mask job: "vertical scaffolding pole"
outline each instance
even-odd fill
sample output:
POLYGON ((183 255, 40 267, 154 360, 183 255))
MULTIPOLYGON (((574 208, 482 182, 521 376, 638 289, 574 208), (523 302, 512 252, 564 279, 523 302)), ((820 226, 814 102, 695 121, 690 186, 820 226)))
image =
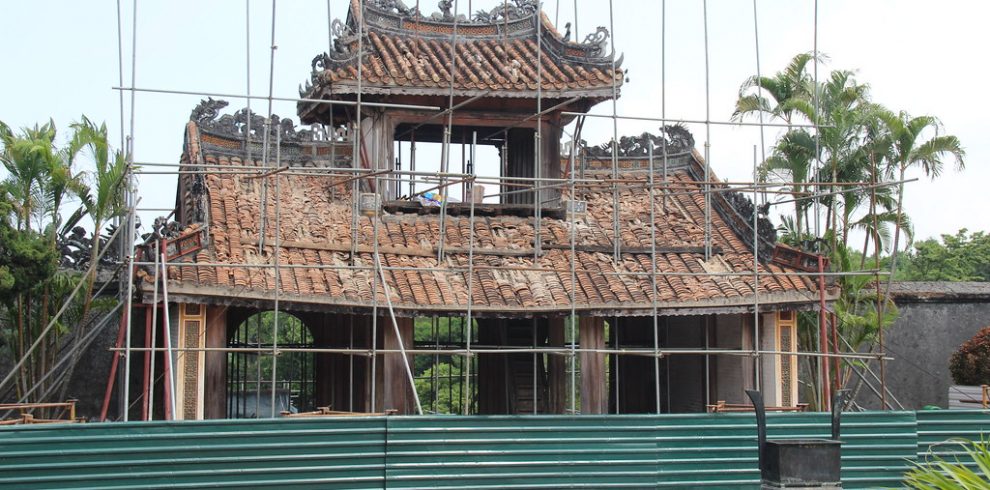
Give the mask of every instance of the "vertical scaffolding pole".
POLYGON ((653 332, 654 366, 655 410, 657 414, 661 413, 660 378, 660 363, 658 309, 658 286, 657 282, 656 217, 655 180, 654 151, 652 142, 648 146, 649 168, 649 185, 651 248, 651 286, 652 314, 653 332))
MULTIPOLYGON (((542 241, 541 233, 543 197, 544 193, 542 189, 542 166, 543 162, 542 137, 542 25, 541 12, 538 12, 536 21, 537 67, 537 102, 536 113, 537 117, 534 146, 535 155, 534 164, 534 265, 538 265, 540 260, 542 241)), ((539 361, 544 355, 533 352, 533 415, 538 413, 539 388, 538 369, 539 361)), ((533 323, 533 346, 534 350, 538 348, 538 319, 534 318, 533 323)), ((550 408, 549 398, 546 402, 550 408)), ((559 167, 559 155, 557 155, 558 165, 559 167)))
MULTIPOLYGON (((753 192, 753 219, 752 223, 753 231, 753 279, 754 303, 753 307, 754 313, 754 371, 756 379, 754 385, 757 391, 761 391, 763 383, 762 370, 762 365, 760 351, 762 350, 761 337, 759 303, 759 289, 760 285, 759 266, 759 249, 757 199, 757 192, 758 187, 754 185, 753 192)), ((757 149, 754 144, 753 151, 753 169, 754 183, 758 172, 757 155, 757 149)))
POLYGON ((704 212, 705 219, 704 232, 705 237, 704 242, 704 255, 706 261, 710 259, 712 254, 711 235, 711 204, 710 163, 711 130, 710 115, 710 77, 709 62, 708 29, 707 0, 703 0, 703 14, 705 65, 705 122, 706 138, 704 150, 704 158, 705 162, 704 169, 704 189, 705 193, 704 200, 705 207, 704 212))
MULTIPOLYGON (((613 54, 611 61, 612 93, 612 123, 613 128, 612 141, 612 151, 611 158, 612 170, 611 174, 613 181, 618 179, 618 127, 617 108, 618 90, 615 78, 616 72, 616 66, 614 57, 615 45, 615 34, 614 23, 613 0, 609 0, 609 23, 611 50, 613 54)), ((617 185, 614 181, 612 185, 613 209, 612 217, 613 237, 613 261, 617 264, 621 259, 621 234, 619 220, 620 211, 619 200, 619 193, 617 185)))
MULTIPOLYGON (((813 31, 813 77, 814 81, 813 100, 814 119, 813 123, 815 135, 814 137, 815 147, 815 163, 812 174, 812 182, 818 182, 818 173, 821 166, 820 149, 820 120, 819 77, 818 70, 819 62, 818 39, 818 0, 814 0, 813 31)), ((820 220, 820 198, 813 199, 814 211, 814 217, 815 237, 821 237, 820 220)))
POLYGON ((246 101, 247 111, 248 115, 246 123, 245 139, 246 155, 246 161, 251 163, 252 147, 250 136, 251 134, 251 99, 251 55, 250 42, 251 38, 250 31, 250 0, 245 0, 245 43, 246 65, 246 92, 247 96, 246 101))
POLYGON ((161 264, 163 280, 162 288, 164 308, 163 314, 164 326, 164 339, 166 346, 166 357, 164 365, 167 387, 165 394, 167 407, 166 414, 166 419, 175 420, 176 415, 175 388, 175 376, 173 362, 173 350, 172 346, 167 283, 168 279, 167 268, 167 251, 163 248, 161 255, 161 264))
MULTIPOLYGON (((135 186, 134 175, 134 158, 133 154, 135 117, 135 91, 131 91, 129 135, 126 140, 127 144, 127 165, 128 185, 124 195, 129 211, 128 228, 126 238, 129 250, 127 258, 128 266, 128 278, 126 304, 125 374, 123 404, 123 421, 128 421, 130 404, 131 347, 132 335, 131 331, 133 307, 134 245, 135 215, 136 203, 134 193, 135 186)), ((137 0, 132 0, 132 48, 131 71, 131 87, 136 86, 136 37, 137 15, 137 0)))
POLYGON ((447 123, 444 130, 442 154, 441 159, 441 173, 445 174, 441 177, 438 193, 441 198, 439 218, 439 232, 437 252, 437 262, 440 263, 444 256, 446 216, 447 205, 449 200, 449 190, 447 186, 448 179, 446 175, 449 171, 450 155, 450 143, 455 105, 454 100, 455 82, 457 75, 456 48, 458 21, 458 10, 459 2, 454 0, 453 9, 453 23, 450 50, 450 67, 448 71, 451 77, 448 96, 447 123))
MULTIPOLYGON (((276 419, 276 390, 278 361, 279 353, 278 349, 279 337, 279 307, 281 283, 280 272, 280 253, 281 243, 280 238, 281 234, 280 225, 281 212, 280 185, 281 176, 274 174, 275 208, 275 223, 273 251, 275 281, 273 327, 271 395, 271 417, 276 419)), ((279 130, 276 135, 276 168, 281 167, 280 152, 281 134, 279 130)), ((273 1, 273 19, 274 17, 274 0, 273 1)), ((274 29, 273 31, 273 42, 274 40, 274 29)))
POLYGON ((465 399, 463 406, 464 415, 470 414, 471 398, 471 370, 473 362, 473 357, 471 352, 473 327, 472 313, 473 301, 473 267, 475 232, 475 194, 474 179, 477 166, 476 159, 477 132, 472 132, 471 161, 469 216, 468 274, 467 283, 468 296, 466 313, 467 321, 467 328, 465 338, 466 351, 465 358, 465 377, 463 390, 465 399))
MULTIPOLYGON (((161 252, 161 241, 155 241, 155 260, 154 269, 155 267, 153 294, 153 301, 151 307, 152 319, 151 317, 152 326, 150 335, 151 339, 150 345, 153 349, 157 343, 156 340, 159 304, 158 299, 160 274, 159 273, 159 255, 161 252)), ((151 388, 149 392, 147 403, 148 405, 148 421, 153 419, 155 373, 154 350, 151 352, 152 362, 150 363, 148 376, 151 381, 151 388)))
POLYGON ((572 415, 577 413, 577 406, 576 379, 578 366, 576 348, 578 341, 577 325, 579 320, 576 311, 576 297, 577 293, 576 274, 576 225, 575 216, 577 196, 576 197, 575 173, 577 134, 571 139, 570 162, 570 171, 568 176, 569 192, 571 203, 571 211, 568 216, 569 221, 570 253, 569 263, 570 283, 569 297, 571 305, 571 346, 570 359, 571 363, 570 392, 571 400, 570 406, 572 415))
POLYGON ((663 138, 663 145, 662 149, 663 165, 662 179, 663 189, 663 211, 666 216, 667 211, 668 197, 669 192, 667 171, 668 161, 668 152, 666 132, 666 62, 665 58, 666 48, 666 0, 662 0, 661 5, 661 114, 663 138))

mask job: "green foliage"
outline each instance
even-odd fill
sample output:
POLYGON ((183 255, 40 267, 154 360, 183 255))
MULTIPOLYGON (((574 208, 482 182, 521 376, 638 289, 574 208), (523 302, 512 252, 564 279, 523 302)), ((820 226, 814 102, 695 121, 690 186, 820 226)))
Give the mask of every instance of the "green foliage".
POLYGON ((941 240, 929 239, 914 243, 913 250, 904 256, 897 272, 897 279, 909 281, 990 281, 990 236, 983 232, 968 233, 967 229, 961 229, 955 235, 943 234, 941 240))
MULTIPOLYGON (((414 359, 414 368, 415 386, 425 413, 458 414, 464 413, 463 389, 465 378, 463 358, 449 355, 416 355, 414 359)), ((425 348, 445 347, 452 348, 463 348, 467 340, 467 323, 464 317, 421 317, 416 319, 414 324, 416 345, 425 348)), ((477 342, 477 322, 472 322, 471 338, 477 342)))
POLYGON ((463 389, 463 373, 460 367, 447 362, 441 362, 426 369, 415 381, 416 390, 419 395, 425 411, 431 411, 437 414, 459 414, 463 413, 464 394, 463 389))
POLYGON ((58 254, 41 235, 31 230, 18 230, 11 228, 5 223, 0 222, 0 301, 10 308, 17 295, 11 293, 22 293, 36 292, 45 286, 50 279, 54 277, 58 263, 58 254))
MULTIPOLYGON (((831 272, 866 272, 877 267, 877 260, 883 253, 900 249, 900 239, 914 240, 911 221, 903 209, 904 186, 892 183, 904 179, 907 171, 916 167, 932 178, 940 175, 947 161, 954 161, 956 169, 963 169, 965 153, 958 138, 945 134, 937 118, 930 116, 913 117, 903 111, 891 111, 871 100, 868 84, 858 81, 851 70, 834 70, 817 82, 807 71, 817 60, 807 53, 796 55, 785 68, 772 76, 750 77, 742 83, 733 118, 737 120, 759 114, 784 121, 788 127, 758 169, 761 181, 780 184, 779 203, 787 203, 780 241, 831 258, 831 272), (865 234, 861 247, 849 243, 853 230, 865 234), (798 123, 819 125, 812 131, 792 125, 798 123)), ((836 279, 841 290, 833 311, 837 319, 838 342, 820 338, 818 313, 804 312, 799 316, 801 350, 818 351, 822 342, 838 343, 828 350, 872 351, 880 330, 891 324, 897 313, 892 301, 877 294, 875 274, 843 275, 836 279)), ((966 248, 967 258, 949 258, 931 245, 922 244, 918 254, 925 256, 912 269, 945 271, 948 277, 978 277, 977 267, 990 268, 987 252, 975 244, 968 247, 955 239, 951 244, 960 249, 966 248)), ((822 385, 820 360, 806 357, 802 361, 810 388, 822 385)), ((838 381, 843 384, 851 378, 850 363, 842 361, 838 381)), ((808 399, 821 399, 815 392, 808 399)), ((982 235, 971 241, 982 242, 982 235)))
POLYGON ((259 383, 263 393, 270 393, 273 377, 277 389, 288 389, 291 395, 293 406, 300 411, 309 411, 314 409, 314 380, 315 355, 310 352, 286 352, 278 354, 277 367, 270 350, 275 347, 312 347, 313 338, 308 328, 299 318, 284 312, 279 312, 276 332, 276 315, 272 310, 255 314, 243 321, 238 327, 234 335, 237 347, 246 348, 254 347, 266 350, 268 352, 236 352, 228 353, 228 364, 237 366, 245 376, 240 382, 247 382, 248 391, 253 391, 259 383))
MULTIPOLYGON (((44 392, 61 401, 61 394, 48 388, 61 381, 47 376, 60 350, 62 335, 77 328, 75 339, 83 338, 83 320, 94 304, 93 289, 95 270, 84 277, 77 272, 57 269, 61 255, 58 246, 59 233, 67 226, 74 226, 83 215, 90 213, 95 223, 89 234, 96 237, 109 219, 121 213, 121 184, 126 167, 122 155, 110 151, 105 124, 99 127, 83 116, 81 123, 73 125, 68 146, 58 147, 54 122, 14 131, 0 121, 0 163, 3 167, 3 179, 0 183, 0 338, 9 350, 11 359, 25 361, 16 374, 17 397, 22 398, 32 391, 26 401, 39 401, 44 392), (95 169, 91 173, 78 172, 74 167, 85 148, 95 169), (86 281, 79 293, 69 299, 80 280, 86 281), (54 317, 63 305, 68 306, 60 317, 54 317), (62 217, 67 210, 72 217, 67 223, 62 217), (77 200, 81 206, 75 210, 71 207, 77 200), (30 346, 37 344, 38 348, 30 352, 30 346)), ((71 378, 71 370, 61 380, 71 378)), ((99 249, 93 246, 94 259, 99 249)), ((99 309, 107 306, 97 301, 99 309)))
POLYGON ((978 442, 961 439, 955 439, 950 442, 960 445, 966 457, 961 460, 957 458, 953 461, 949 461, 941 457, 936 456, 920 463, 915 463, 916 467, 911 470, 904 475, 904 483, 907 488, 923 490, 990 490, 990 443, 983 441, 978 442))
POLYGON ((960 346, 954 354, 950 357, 949 366, 955 384, 975 386, 990 384, 990 327, 986 327, 960 346))

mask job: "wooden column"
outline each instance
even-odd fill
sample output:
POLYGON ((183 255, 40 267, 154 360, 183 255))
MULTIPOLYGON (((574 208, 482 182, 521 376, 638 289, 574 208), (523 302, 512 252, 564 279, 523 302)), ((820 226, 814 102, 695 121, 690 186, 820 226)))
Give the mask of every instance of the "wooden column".
MULTIPOLYGON (((543 123, 541 157, 542 161, 541 172, 541 178, 561 178, 560 150, 561 130, 561 119, 558 111, 548 115, 543 123)), ((541 190, 541 200, 544 206, 558 206, 561 192, 558 186, 541 190)))
MULTIPOLYGON (((487 354, 478 354, 477 373, 478 413, 482 415, 505 414, 509 413, 509 395, 507 355, 503 354, 485 353, 487 354)), ((477 321, 479 325, 477 342, 486 345, 505 345, 505 338, 506 320, 501 319, 479 318, 477 321)))
MULTIPOLYGON (((535 154, 535 131, 531 128, 512 128, 507 133, 507 149, 508 153, 507 162, 506 176, 530 178, 534 176, 535 154)), ((534 192, 520 192, 503 196, 503 202, 511 204, 534 204, 534 192)))
MULTIPOLYGON (((226 387, 227 353, 220 351, 208 351, 205 356, 205 386, 203 419, 221 419, 226 418, 226 387)), ((210 306, 206 308, 206 348, 225 348, 227 343, 227 307, 210 306)))
MULTIPOLYGON (((581 374, 581 413, 586 414, 602 414, 607 412, 607 407, 605 361, 605 354, 600 352, 580 352, 581 374)), ((582 349, 605 349, 604 323, 601 318, 593 317, 581 317, 579 321, 579 327, 580 345, 582 349)))
MULTIPOLYGON (((416 414, 416 409, 414 397, 406 368, 406 362, 413 366, 413 355, 409 354, 405 360, 400 353, 390 353, 379 356, 383 359, 382 368, 382 375, 377 389, 379 394, 377 402, 381 411, 395 410, 399 414, 416 414)), ((378 323, 383 344, 383 350, 399 350, 403 345, 407 349, 413 349, 414 331, 414 322, 412 318, 396 318, 400 337, 396 336, 395 328, 390 317, 380 318, 378 323)))
MULTIPOLYGON (((567 358, 561 355, 551 354, 548 357, 548 388, 547 413, 554 414, 562 414, 566 412, 568 385, 568 379, 566 371, 567 358)), ((548 322, 548 347, 563 348, 565 337, 564 318, 550 318, 548 322)))

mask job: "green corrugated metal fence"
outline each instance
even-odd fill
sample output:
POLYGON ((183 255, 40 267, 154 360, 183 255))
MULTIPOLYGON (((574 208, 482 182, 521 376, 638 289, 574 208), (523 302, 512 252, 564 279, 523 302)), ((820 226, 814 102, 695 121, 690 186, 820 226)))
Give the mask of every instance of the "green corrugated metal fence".
MULTIPOLYGON (((668 488, 705 487, 758 488, 755 418, 751 414, 696 414, 688 415, 420 417, 339 418, 25 426, 0 428, 0 488, 183 488, 207 486, 253 488, 268 486, 324 488, 668 488)), ((924 458, 931 448, 950 457, 958 448, 940 444, 951 437, 979 438, 990 433, 990 411, 850 412, 843 417, 843 481, 846 488, 896 487, 913 459, 924 458)), ((800 438, 828 436, 830 429, 827 413, 770 414, 770 438, 800 438)))

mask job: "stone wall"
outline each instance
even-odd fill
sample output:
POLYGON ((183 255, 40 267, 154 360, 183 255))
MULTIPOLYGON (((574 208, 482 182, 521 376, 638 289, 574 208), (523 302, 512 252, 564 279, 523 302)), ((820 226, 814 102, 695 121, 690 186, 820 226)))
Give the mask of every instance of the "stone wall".
MULTIPOLYGON (((952 382, 948 367, 949 357, 959 346, 982 328, 990 325, 990 283, 901 282, 893 285, 891 291, 900 312, 898 319, 885 333, 886 353, 895 359, 886 363, 886 379, 888 389, 907 410, 920 409, 927 405, 935 405, 945 408, 948 404, 948 389, 952 382)), ((864 385, 858 395, 858 402, 865 408, 880 408, 880 400, 864 385)), ((879 376, 879 366, 874 361, 870 367, 879 376)), ((879 390, 879 383, 870 377, 871 382, 879 390)))

